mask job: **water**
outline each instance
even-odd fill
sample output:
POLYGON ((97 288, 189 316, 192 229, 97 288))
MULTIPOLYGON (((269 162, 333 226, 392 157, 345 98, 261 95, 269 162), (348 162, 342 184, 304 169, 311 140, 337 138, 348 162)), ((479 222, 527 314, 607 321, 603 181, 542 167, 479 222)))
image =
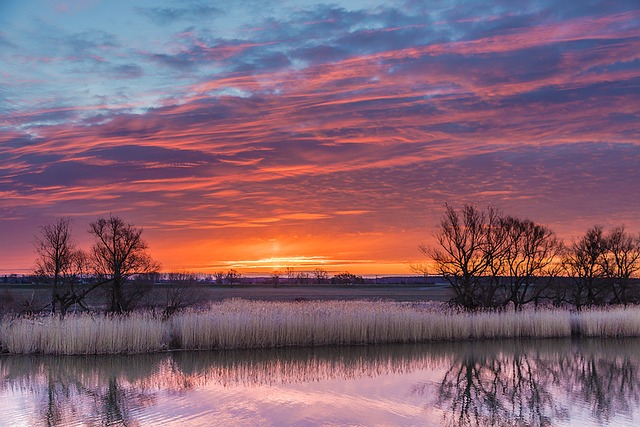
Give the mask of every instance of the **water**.
POLYGON ((207 352, 183 352, 130 356, 53 357, 47 356, 0 356, 0 402, 0 426, 76 426, 80 425, 173 426, 341 426, 345 425, 420 426, 512 425, 587 426, 636 426, 640 420, 640 340, 565 340, 472 342, 429 344, 207 352))

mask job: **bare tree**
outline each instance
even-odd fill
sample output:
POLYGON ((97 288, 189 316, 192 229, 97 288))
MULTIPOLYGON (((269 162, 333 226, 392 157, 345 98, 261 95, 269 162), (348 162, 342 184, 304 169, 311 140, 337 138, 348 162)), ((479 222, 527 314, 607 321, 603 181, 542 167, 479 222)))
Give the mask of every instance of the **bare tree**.
POLYGON ((348 272, 344 272, 336 275, 332 277, 330 281, 332 284, 349 285, 358 284, 362 284, 366 282, 363 277, 348 272))
POLYGON ((87 253, 81 249, 77 249, 73 253, 72 269, 67 276, 56 297, 60 305, 60 311, 61 317, 64 317, 69 309, 73 306, 79 306, 84 309, 88 309, 86 302, 87 295, 92 292, 103 284, 97 280, 90 280, 85 282, 85 279, 89 277, 89 258, 87 253))
POLYGON ((239 284, 242 278, 242 274, 241 273, 234 269, 230 269, 227 273, 225 278, 226 282, 230 285, 239 284))
POLYGON ((94 236, 95 242, 92 248, 91 259, 95 274, 104 279, 108 286, 108 310, 112 312, 122 312, 130 309, 133 302, 142 295, 140 288, 125 290, 125 284, 136 275, 144 275, 159 271, 159 264, 152 259, 147 252, 147 244, 141 237, 143 230, 125 222, 119 217, 109 216, 109 218, 101 218, 90 224, 89 233, 94 236))
POLYGON ((585 305, 589 306, 605 303, 607 294, 605 261, 608 250, 608 243, 601 226, 595 226, 590 229, 578 240, 573 242, 565 252, 562 263, 565 274, 573 280, 573 285, 570 291, 570 302, 580 309, 585 305))
POLYGON ((633 297, 630 292, 633 281, 637 279, 637 275, 640 270, 640 236, 634 237, 626 232, 624 226, 617 226, 606 237, 607 252, 603 259, 603 265, 604 271, 609 280, 613 299, 612 303, 625 303, 632 302, 633 297))
POLYGON ((550 229, 531 221, 504 215, 492 207, 482 210, 468 204, 458 211, 446 204, 446 212, 435 235, 439 247, 431 248, 423 245, 419 249, 434 261, 436 273, 444 277, 450 284, 454 293, 453 304, 466 309, 489 308, 503 308, 512 303, 515 310, 519 310, 526 304, 532 301, 536 302, 543 297, 543 292, 550 283, 550 278, 557 274, 554 268, 555 260, 561 249, 561 243, 550 229))
POLYGON ((273 286, 277 288, 280 283, 281 275, 281 272, 279 271, 275 271, 271 273, 270 281, 273 286))
POLYGON ((300 272, 295 275, 295 282, 298 284, 308 284, 310 277, 309 273, 305 272, 300 272))
POLYGON ((214 274, 215 280, 215 284, 220 285, 224 284, 225 274, 223 271, 219 271, 214 274))
POLYGON ((316 268, 313 273, 315 280, 316 284, 320 284, 327 283, 329 279, 328 274, 328 272, 324 269, 320 268, 316 268))
POLYGON ((194 285, 198 282, 195 274, 186 272, 170 272, 167 276, 170 286, 166 289, 165 296, 165 301, 164 316, 169 317, 179 310, 194 304, 197 300, 197 293, 194 285))
POLYGON ((500 219, 500 226, 502 230, 499 235, 505 240, 499 255, 501 268, 498 273, 504 278, 506 301, 513 303, 514 309, 519 310, 526 304, 541 298, 546 287, 541 279, 555 276, 554 261, 560 253, 562 246, 560 242, 549 228, 535 223, 529 220, 523 220, 512 217, 505 217, 500 219))
POLYGON ((35 244, 38 257, 36 261, 36 274, 51 281, 52 285, 51 312, 55 314, 57 304, 60 310, 60 315, 64 317, 68 309, 76 303, 86 309, 85 299, 88 294, 99 286, 99 282, 81 285, 80 281, 87 275, 87 254, 75 246, 72 237, 70 219, 61 218, 40 228, 40 235, 36 237, 35 244))
POLYGON ((296 276, 295 269, 292 267, 286 267, 284 273, 286 275, 287 279, 287 284, 293 284, 296 276))
POLYGON ((35 237, 35 249, 38 256, 36 260, 36 267, 35 271, 36 275, 43 277, 51 281, 52 285, 51 306, 52 313, 56 313, 57 297, 66 275, 70 272, 73 261, 73 254, 76 249, 72 241, 70 219, 66 218, 60 218, 53 223, 49 223, 40 227, 40 234, 35 237))
POLYGON ((485 277, 481 278, 481 287, 478 289, 477 298, 481 307, 488 308, 502 308, 508 304, 510 294, 508 293, 509 285, 508 280, 505 280, 504 273, 506 262, 506 258, 509 248, 508 230, 505 219, 499 211, 489 206, 485 212, 486 222, 483 235, 484 243, 481 247, 481 249, 487 262, 487 270, 484 274, 485 277))
POLYGON ((435 261, 436 272, 444 278, 451 286, 454 293, 453 304, 466 309, 476 309, 485 305, 486 296, 483 287, 487 282, 485 276, 491 272, 490 268, 495 257, 487 243, 487 231, 489 227, 488 214, 470 205, 465 205, 459 213, 451 205, 446 205, 446 210, 435 236, 439 248, 433 248, 423 245, 419 247, 421 252, 435 261))

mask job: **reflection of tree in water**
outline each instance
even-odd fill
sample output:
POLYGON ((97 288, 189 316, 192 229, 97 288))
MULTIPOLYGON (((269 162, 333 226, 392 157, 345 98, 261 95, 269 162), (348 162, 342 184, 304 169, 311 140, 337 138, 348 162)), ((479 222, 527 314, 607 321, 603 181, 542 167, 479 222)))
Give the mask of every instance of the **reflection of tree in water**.
POLYGON ((413 394, 423 394, 445 412, 445 423, 458 426, 481 425, 550 425, 570 419, 575 406, 586 406, 597 423, 604 424, 628 413, 640 405, 640 340, 539 340, 535 341, 507 341, 340 347, 293 348, 207 352, 183 352, 129 356, 56 357, 52 356, 8 356, 0 358, 0 391, 18 391, 32 396, 37 403, 32 424, 55 426, 80 422, 84 425, 138 425, 142 408, 156 405, 161 394, 183 394, 212 383, 230 387, 248 387, 311 382, 327 379, 350 379, 423 370, 444 372, 437 384, 431 382, 415 385, 413 394))
POLYGON ((133 418, 132 413, 132 409, 139 409, 144 407, 153 405, 156 399, 155 394, 120 384, 118 379, 114 377, 108 378, 106 387, 102 387, 97 392, 93 390, 85 390, 86 395, 93 398, 92 407, 92 412, 99 423, 103 425, 114 426, 137 426, 138 424, 133 418))
POLYGON ((630 351, 629 346, 617 341, 561 341, 469 343, 453 356, 449 368, 440 383, 435 388, 432 383, 415 386, 414 393, 420 394, 436 393, 436 405, 445 409, 445 424, 458 426, 503 425, 547 426, 570 418, 570 404, 590 405, 592 418, 602 425, 617 416, 628 414, 640 401, 637 351, 639 346, 638 341, 629 341, 636 351, 630 351), (563 402, 560 396, 568 396, 568 400, 563 402))
POLYGON ((617 415, 629 413, 633 407, 637 407, 640 403, 640 377, 638 363, 638 353, 640 349, 636 341, 630 340, 619 340, 616 345, 611 346, 609 341, 593 341, 577 342, 576 346, 578 350, 574 354, 572 360, 566 355, 562 360, 562 371, 565 380, 564 384, 566 393, 572 394, 574 399, 585 403, 590 407, 592 418, 601 424, 607 423, 617 415), (634 353, 636 357, 628 357, 634 353), (624 345, 625 351, 620 350, 624 345))
POLYGON ((553 419, 562 418, 566 410, 554 402, 553 396, 548 387, 555 379, 554 374, 543 360, 530 354, 518 342, 511 342, 510 351, 499 351, 495 353, 478 343, 468 346, 465 351, 455 357, 454 362, 446 373, 438 388, 438 401, 440 405, 451 402, 447 422, 453 425, 506 425, 510 424, 535 425, 550 425, 553 419))
POLYGON ((12 356, 4 359, 0 364, 2 376, 2 388, 20 389, 29 391, 37 402, 32 424, 52 426, 77 424, 79 420, 84 425, 137 426, 132 413, 144 407, 153 405, 157 399, 154 391, 134 386, 141 378, 153 375, 158 365, 158 355, 128 358, 124 356, 94 357, 12 356))

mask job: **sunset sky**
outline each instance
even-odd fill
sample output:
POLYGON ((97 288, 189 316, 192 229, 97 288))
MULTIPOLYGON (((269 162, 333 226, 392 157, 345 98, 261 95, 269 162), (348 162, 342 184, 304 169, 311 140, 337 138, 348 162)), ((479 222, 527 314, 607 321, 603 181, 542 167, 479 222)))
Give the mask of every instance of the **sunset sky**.
POLYGON ((596 223, 606 227, 625 223, 629 231, 640 232, 640 3, 636 1, 376 1, 340 0, 323 3, 314 1, 4 0, 0 2, 0 273, 28 273, 34 264, 33 240, 39 226, 61 217, 72 217, 77 244, 89 248, 88 223, 111 213, 143 228, 151 253, 166 270, 267 272, 288 267, 368 274, 410 274, 409 264, 421 260, 418 245, 429 242, 447 202, 457 207, 465 203, 496 206, 508 213, 544 223, 568 241, 596 223))

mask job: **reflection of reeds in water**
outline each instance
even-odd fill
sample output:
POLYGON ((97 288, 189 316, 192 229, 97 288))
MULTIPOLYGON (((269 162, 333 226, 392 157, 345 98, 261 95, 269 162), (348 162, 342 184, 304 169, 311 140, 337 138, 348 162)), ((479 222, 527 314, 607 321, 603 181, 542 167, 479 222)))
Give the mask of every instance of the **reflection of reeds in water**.
MULTIPOLYGON (((417 369, 435 369, 444 362, 446 350, 441 342, 430 344, 399 344, 379 346, 361 346, 315 347, 308 348, 294 347, 271 349, 231 350, 211 352, 178 352, 173 354, 170 365, 165 365, 172 373, 179 372, 189 379, 199 378, 226 386, 251 386, 311 382, 329 379, 348 379, 370 377, 387 374, 411 372, 417 369), (430 351, 440 346, 440 351, 430 351)), ((172 380, 166 385, 171 388, 172 380)))
POLYGON ((181 391, 212 383, 228 386, 249 386, 312 382, 328 379, 347 379, 378 376, 383 374, 411 372, 417 369, 434 369, 444 364, 451 354, 453 343, 433 343, 429 344, 402 344, 379 346, 356 346, 238 350, 173 352, 133 355, 56 356, 36 355, 25 356, 7 355, 0 358, 0 388, 13 387, 33 388, 33 383, 54 377, 59 382, 80 384, 82 389, 93 389, 113 377, 121 386, 149 391, 158 390, 181 391))
POLYGON ((553 396, 571 396, 575 401, 593 404, 595 417, 603 424, 626 411, 627 407, 638 404, 640 396, 640 340, 553 339, 537 341, 529 340, 474 341, 374 346, 353 346, 155 353, 146 355, 58 356, 20 356, 6 355, 0 358, 0 390, 19 391, 34 395, 50 407, 74 407, 76 412, 64 416, 73 417, 97 410, 103 418, 126 420, 135 416, 136 408, 153 404, 161 393, 183 393, 212 384, 234 387, 249 387, 293 383, 307 383, 330 379, 350 379, 420 371, 438 372, 437 377, 431 375, 422 382, 407 384, 413 395, 424 396, 425 405, 440 407, 452 416, 451 425, 531 425, 546 425, 541 420, 553 420, 557 414, 569 409, 553 396), (595 389, 593 384, 601 384, 603 389, 595 389))
POLYGON ((37 355, 24 356, 8 355, 0 357, 0 375, 3 387, 40 378, 54 378, 59 381, 80 383, 86 388, 93 388, 111 378, 117 379, 119 384, 143 390, 184 390, 212 383, 228 386, 250 386, 313 382, 329 379, 351 379, 399 373, 408 373, 423 369, 432 370, 442 369, 469 359, 486 361, 498 357, 512 357, 519 354, 526 354, 537 360, 557 360, 569 357, 577 350, 584 355, 593 355, 610 359, 629 353, 640 355, 640 342, 634 341, 626 342, 618 341, 603 343, 598 340, 573 341, 569 339, 536 341, 508 340, 483 342, 479 341, 414 344, 398 344, 375 346, 331 346, 307 348, 295 347, 268 349, 210 351, 185 351, 132 355, 55 356, 37 355))
POLYGON ((387 302, 343 301, 291 302, 263 302, 232 300, 212 305, 208 310, 187 310, 165 320, 149 312, 135 313, 123 316, 111 316, 80 314, 65 317, 5 318, 0 324, 0 342, 3 351, 14 353, 77 354, 130 353, 153 352, 169 348, 182 349, 229 349, 388 343, 415 343, 432 341, 471 340, 501 338, 534 338, 567 337, 578 332, 584 335, 604 337, 640 336, 640 308, 584 311, 576 314, 566 310, 527 310, 520 312, 464 313, 448 311, 441 306, 387 302))

